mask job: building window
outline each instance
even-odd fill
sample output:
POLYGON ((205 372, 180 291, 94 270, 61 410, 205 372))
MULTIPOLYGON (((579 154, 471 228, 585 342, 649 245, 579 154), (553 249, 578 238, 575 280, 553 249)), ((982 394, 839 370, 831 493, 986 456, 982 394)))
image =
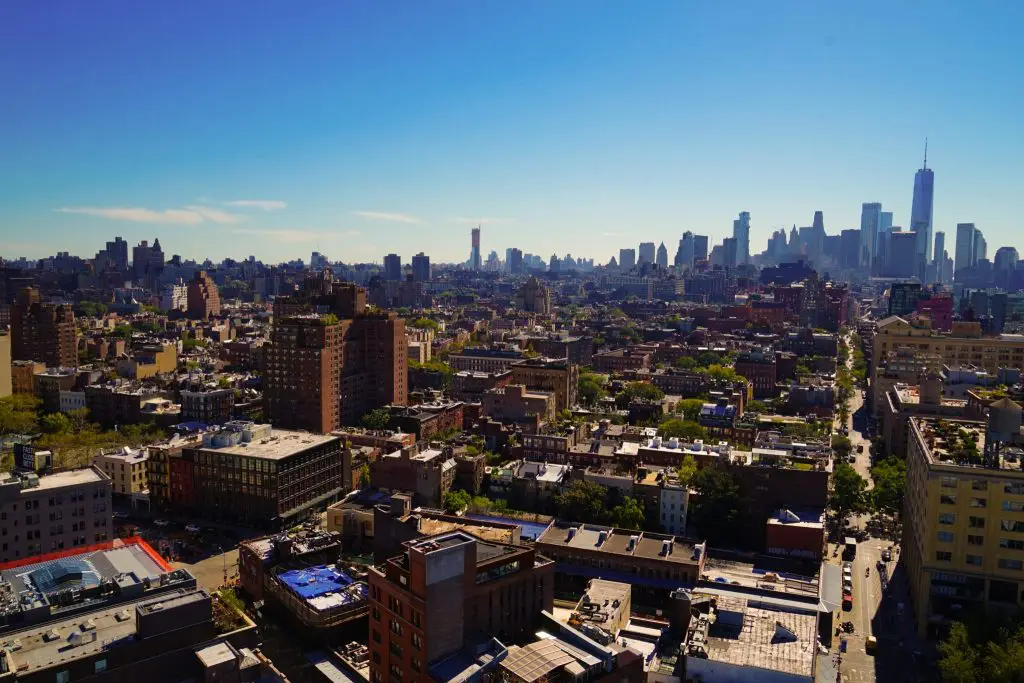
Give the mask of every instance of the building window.
POLYGON ((972 483, 972 491, 988 491, 988 482, 985 480, 973 480, 972 483))
POLYGON ((1011 520, 1007 519, 1001 519, 1000 528, 1005 531, 1024 533, 1024 521, 1011 520))
POLYGON ((968 535, 967 540, 968 544, 973 545, 978 545, 976 546, 984 545, 984 537, 979 535, 968 535))
POLYGON ((946 488, 957 488, 957 478, 949 476, 943 476, 940 480, 941 487, 946 488))
POLYGON ((70 683, 70 670, 64 670, 56 672, 56 683, 70 683))
POLYGON ((399 621, 392 619, 390 622, 390 628, 393 633, 400 636, 403 635, 403 629, 402 625, 399 621))
POLYGON ((1020 571, 1024 566, 1024 560, 1004 558, 999 558, 998 563, 998 568, 1007 570, 1020 571))
POLYGON ((419 673, 423 670, 419 659, 414 657, 411 661, 411 667, 415 672, 419 673))
POLYGON ((982 566, 983 562, 983 558, 979 555, 967 554, 966 557, 966 564, 973 566, 982 566))
POLYGON ((952 562, 952 553, 945 551, 936 551, 936 562, 952 562))
POLYGON ((375 605, 372 609, 372 618, 376 621, 380 621, 381 616, 380 615, 380 610, 375 605))
POLYGON ((380 633, 376 630, 375 629, 371 629, 373 641, 378 644, 382 642, 380 633))
POLYGON ((1020 550, 1024 550, 1024 541, 1015 539, 1004 538, 1000 538, 999 544, 1001 548, 1007 549, 1020 550))
POLYGON ((1008 501, 1003 501, 1002 506, 1003 511, 1018 512, 1024 511, 1024 502, 1008 501))
POLYGON ((373 650, 372 655, 372 660, 374 664, 379 665, 380 665, 381 661, 381 657, 379 652, 373 650))
POLYGON ((956 505, 956 496, 951 494, 941 494, 940 497, 940 501, 939 501, 941 505, 956 505))
POLYGON ((969 516, 968 520, 970 528, 981 529, 985 528, 985 518, 976 516, 969 516))
POLYGON ((403 656, 403 652, 401 647, 396 641, 392 640, 389 643, 389 649, 391 656, 401 659, 403 656))
POLYGON ((955 525, 956 517, 955 513, 940 513, 938 518, 939 524, 944 525, 955 525))
POLYGON ((107 671, 107 661, 104 657, 104 659, 95 660, 94 667, 94 673, 98 674, 107 671))
POLYGON ((403 674, 402 669, 396 664, 391 664, 390 668, 390 672, 393 677, 401 681, 403 674))
POLYGON ((1024 483, 1006 483, 1004 486, 1004 493, 1012 495, 1024 495, 1024 483))
POLYGON ((987 499, 978 497, 972 497, 969 502, 970 507, 975 508, 987 508, 987 499))
POLYGON ((414 648, 418 650, 422 648, 422 639, 418 633, 413 632, 411 635, 411 641, 414 648))
POLYGON ((937 538, 938 542, 943 543, 952 543, 954 540, 954 535, 952 532, 940 531, 937 534, 937 538))

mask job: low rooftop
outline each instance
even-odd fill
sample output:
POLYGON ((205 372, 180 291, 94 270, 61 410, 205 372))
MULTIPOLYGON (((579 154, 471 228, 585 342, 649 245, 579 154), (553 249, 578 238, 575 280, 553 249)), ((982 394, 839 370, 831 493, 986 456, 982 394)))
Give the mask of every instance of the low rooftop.
POLYGON ((699 563, 706 545, 670 535, 631 531, 604 526, 556 521, 538 539, 538 543, 584 550, 590 550, 683 564, 699 563))

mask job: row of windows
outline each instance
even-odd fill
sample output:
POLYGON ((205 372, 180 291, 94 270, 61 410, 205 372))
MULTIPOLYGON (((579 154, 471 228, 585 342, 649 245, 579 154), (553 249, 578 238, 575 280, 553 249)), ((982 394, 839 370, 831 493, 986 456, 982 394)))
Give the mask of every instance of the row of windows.
MULTIPOLYGON (((1006 494, 1024 496, 1024 482, 1006 482, 1003 487, 1006 494)), ((939 485, 943 488, 956 489, 961 479, 954 476, 941 476, 939 485)), ((988 491, 988 481, 984 480, 971 480, 971 487, 973 491, 988 491)), ((950 496, 944 494, 942 500, 950 496)))

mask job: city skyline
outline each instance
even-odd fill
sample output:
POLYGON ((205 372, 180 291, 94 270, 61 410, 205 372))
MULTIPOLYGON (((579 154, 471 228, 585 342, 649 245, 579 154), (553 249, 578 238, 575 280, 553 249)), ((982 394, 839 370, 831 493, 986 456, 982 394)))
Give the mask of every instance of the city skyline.
POLYGON ((960 9, 914 3, 809 11, 745 4, 746 10, 653 3, 637 8, 594 8, 581 4, 423 8, 409 3, 397 21, 385 8, 351 8, 316 2, 274 19, 186 2, 176 6, 83 12, 72 4, 8 9, 10 68, 0 67, 0 83, 15 104, 5 114, 0 205, 3 256, 37 258, 64 249, 87 258, 115 234, 133 244, 159 235, 167 253, 194 259, 254 256, 273 262, 321 252, 334 261, 378 262, 389 252, 430 254, 437 263, 466 262, 469 228, 482 225, 482 254, 516 247, 533 253, 584 256, 604 264, 621 248, 649 241, 674 245, 687 230, 720 244, 740 211, 751 212, 751 252, 759 252, 775 228, 807 225, 820 209, 829 235, 858 227, 861 203, 874 201, 896 209, 894 224, 910 229, 910 180, 928 136, 931 167, 941 176, 931 231, 953 234, 958 223, 974 222, 993 245, 1015 245, 1022 132, 1013 119, 1016 95, 1001 85, 1014 77, 1013 7, 960 9), (909 26, 930 36, 932 51, 919 51, 902 38, 909 26), (961 56, 955 64, 935 64, 933 55, 947 49, 961 56))

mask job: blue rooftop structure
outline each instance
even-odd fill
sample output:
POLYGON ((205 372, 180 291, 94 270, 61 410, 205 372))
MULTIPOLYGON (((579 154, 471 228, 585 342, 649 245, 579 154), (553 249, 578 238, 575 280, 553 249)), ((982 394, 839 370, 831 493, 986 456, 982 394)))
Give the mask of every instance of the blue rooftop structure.
POLYGON ((345 573, 332 566, 323 565, 301 569, 292 570, 281 573, 278 577, 288 588, 301 597, 307 599, 315 598, 338 590, 346 587, 353 583, 353 579, 345 573))

